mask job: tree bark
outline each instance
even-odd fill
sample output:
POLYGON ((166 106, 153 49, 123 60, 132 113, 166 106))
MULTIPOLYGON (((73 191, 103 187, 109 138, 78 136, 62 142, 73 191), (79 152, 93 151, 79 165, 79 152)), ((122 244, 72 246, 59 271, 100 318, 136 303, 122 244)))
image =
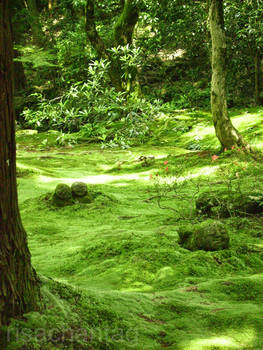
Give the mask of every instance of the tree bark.
POLYGON ((122 12, 115 25, 114 32, 114 37, 116 45, 116 46, 120 45, 122 46, 133 43, 132 42, 132 38, 135 26, 136 26, 138 20, 139 14, 138 6, 136 4, 134 0, 125 0, 122 12))
POLYGON ((86 6, 86 30, 87 36, 91 44, 99 56, 109 61, 110 63, 109 77, 113 85, 117 91, 130 92, 135 85, 139 91, 138 83, 136 80, 136 71, 133 75, 132 78, 127 81, 122 77, 123 73, 121 69, 121 61, 113 56, 108 49, 112 47, 127 45, 132 43, 132 37, 135 26, 138 20, 139 12, 138 8, 134 0, 120 0, 120 5, 122 9, 122 12, 114 27, 114 36, 112 40, 112 43, 108 48, 100 36, 97 30, 96 26, 95 9, 94 11, 95 4, 95 0, 88 0, 86 6), (134 85, 132 80, 134 80, 134 85))
MULTIPOLYGON (((126 1, 121 0, 122 12, 117 21, 114 28, 114 40, 116 46, 120 46, 131 45, 132 43, 134 30, 139 18, 139 10, 138 6, 134 0, 124 0, 126 1)), ((127 93, 129 93, 132 91, 137 91, 138 95, 141 92, 138 77, 137 67, 132 71, 130 71, 129 77, 123 82, 123 86, 124 86, 127 93)))
POLYGON ((258 50, 255 54, 254 58, 255 68, 255 105, 258 106, 262 104, 261 98, 260 93, 261 95, 262 76, 261 65, 261 58, 259 53, 258 50))
POLYGON ((1 49, 0 54, 0 326, 7 324, 10 317, 16 316, 37 308, 37 304, 39 299, 39 283, 35 272, 31 265, 30 253, 27 244, 26 233, 22 225, 18 207, 17 189, 16 182, 16 156, 15 133, 15 118, 13 104, 12 53, 10 22, 8 12, 8 0, 0 0, 0 45, 1 49))
POLYGON ((224 27, 223 0, 210 0, 209 17, 210 31, 212 42, 212 71, 211 94, 211 106, 213 119, 216 135, 220 142, 223 149, 238 146, 245 146, 245 143, 242 137, 238 131, 233 125, 228 114, 226 87, 226 43, 224 27))
POLYGON ((94 0, 88 0, 86 7, 86 30, 87 36, 91 44, 101 58, 108 60, 110 63, 110 69, 109 73, 110 79, 113 85, 117 91, 122 91, 122 82, 121 75, 120 64, 113 59, 112 58, 104 42, 101 38, 97 31, 95 17, 94 0))

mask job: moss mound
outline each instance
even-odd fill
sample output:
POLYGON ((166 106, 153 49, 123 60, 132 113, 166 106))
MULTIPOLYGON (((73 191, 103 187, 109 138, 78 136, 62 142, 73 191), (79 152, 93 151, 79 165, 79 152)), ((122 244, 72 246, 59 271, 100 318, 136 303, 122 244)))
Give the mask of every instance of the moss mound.
POLYGON ((226 218, 235 215, 241 216, 249 214, 258 214, 263 212, 263 194, 258 192, 247 193, 245 194, 230 192, 225 189, 219 190, 215 191, 208 191, 204 192, 197 198, 196 203, 196 208, 200 214, 203 214, 212 217, 226 218))
POLYGON ((213 251, 220 250, 229 248, 229 236, 226 228, 224 224, 218 221, 214 220, 207 220, 200 224, 194 225, 190 225, 183 227, 179 229, 179 235, 180 239, 179 243, 185 248, 194 251, 198 250, 213 251))

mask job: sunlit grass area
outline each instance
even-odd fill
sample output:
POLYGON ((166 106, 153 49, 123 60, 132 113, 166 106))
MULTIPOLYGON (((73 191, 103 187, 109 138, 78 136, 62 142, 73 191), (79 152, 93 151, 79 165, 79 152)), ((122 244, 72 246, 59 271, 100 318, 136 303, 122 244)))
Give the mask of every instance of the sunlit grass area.
MULTIPOLYGON (((81 337, 70 342, 68 335, 61 343, 48 342, 41 344, 40 349, 131 349, 225 350, 244 349, 262 350, 263 306, 263 219, 261 215, 240 216, 236 215, 220 219, 228 230, 230 237, 229 249, 214 251, 191 251, 180 246, 178 233, 181 226, 192 225, 208 219, 195 211, 195 195, 213 189, 219 192, 231 182, 223 171, 232 171, 233 167, 237 167, 235 180, 245 189, 254 189, 254 183, 259 191, 262 177, 261 163, 237 150, 233 150, 219 154, 219 145, 215 137, 210 113, 193 111, 168 116, 167 128, 153 144, 121 150, 101 149, 99 145, 79 144, 57 148, 55 144, 56 135, 51 133, 33 134, 18 132, 17 141, 18 183, 20 207, 24 225, 27 231, 33 264, 42 279, 46 303, 51 306, 46 314, 33 313, 28 315, 28 327, 52 329, 56 323, 59 330, 87 327, 92 334, 87 345, 81 337), (91 204, 78 203, 60 208, 52 206, 44 197, 53 191, 58 183, 71 184, 76 181, 84 181, 91 190, 101 193, 91 204), (193 127, 180 135, 174 131, 173 118, 192 121, 193 127), (162 188, 178 180, 178 188, 171 190, 162 188), (220 157, 213 161, 211 157, 216 154, 220 157), (162 201, 157 205, 161 193, 162 201)), ((253 147, 261 148, 263 131, 262 124, 263 109, 231 111, 233 121, 253 147)), ((38 349, 31 344, 25 349, 38 349)), ((12 350, 19 346, 12 343, 12 350)))

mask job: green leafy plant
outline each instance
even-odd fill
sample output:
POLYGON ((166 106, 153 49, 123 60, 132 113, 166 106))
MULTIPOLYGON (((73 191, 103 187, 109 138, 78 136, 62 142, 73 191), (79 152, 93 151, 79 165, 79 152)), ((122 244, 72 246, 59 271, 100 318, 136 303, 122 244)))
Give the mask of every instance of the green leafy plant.
POLYGON ((134 144, 142 143, 147 141, 151 134, 151 130, 150 125, 158 114, 160 107, 158 103, 151 103, 142 97, 138 97, 137 93, 132 93, 127 97, 125 93, 116 91, 114 88, 108 86, 107 72, 109 68, 109 62, 103 60, 95 61, 89 67, 89 72, 90 78, 84 83, 79 83, 72 85, 68 91, 63 95, 52 100, 45 99, 43 95, 39 93, 32 96, 36 101, 36 109, 25 109, 23 114, 26 124, 30 127, 42 131, 50 129, 58 130, 65 133, 79 132, 79 138, 97 142, 104 142, 104 147, 107 147, 108 142, 111 142, 110 147, 114 144, 124 147, 134 144))

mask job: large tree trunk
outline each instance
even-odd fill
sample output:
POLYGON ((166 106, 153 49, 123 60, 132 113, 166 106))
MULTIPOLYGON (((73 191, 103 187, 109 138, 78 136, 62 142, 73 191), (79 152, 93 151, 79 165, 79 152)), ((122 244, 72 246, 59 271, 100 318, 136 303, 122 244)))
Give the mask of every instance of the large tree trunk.
POLYGON ((261 97, 261 89, 262 81, 261 83, 262 78, 261 65, 261 57, 259 52, 257 51, 255 54, 254 58, 255 68, 255 105, 258 106, 262 104, 261 97))
POLYGON ((0 0, 0 45, 1 49, 0 54, 0 326, 7 324, 10 317, 23 314, 28 311, 36 308, 39 297, 39 288, 37 276, 31 265, 30 255, 27 244, 26 233, 22 225, 19 212, 18 205, 16 181, 16 157, 15 134, 15 119, 13 105, 12 53, 10 25, 8 13, 8 0, 0 0))
POLYGON ((224 26, 223 4, 223 0, 210 0, 209 16, 210 30, 212 42, 212 71, 211 94, 211 106, 214 125, 216 134, 221 144, 222 148, 229 148, 233 146, 244 146, 245 144, 242 137, 232 123, 228 115, 226 91, 226 44, 224 26))

